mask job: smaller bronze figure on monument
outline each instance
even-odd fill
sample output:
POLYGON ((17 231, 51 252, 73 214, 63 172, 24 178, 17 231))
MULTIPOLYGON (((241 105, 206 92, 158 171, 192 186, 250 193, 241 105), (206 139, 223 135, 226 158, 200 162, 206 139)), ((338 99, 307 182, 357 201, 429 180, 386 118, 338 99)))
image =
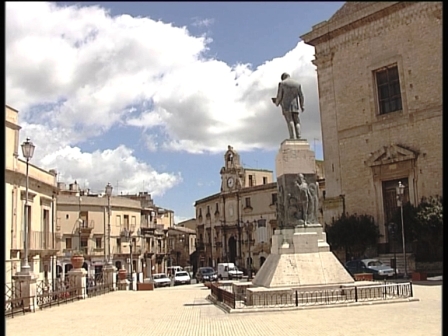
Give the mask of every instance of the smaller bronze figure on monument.
POLYGON ((277 97, 272 99, 273 103, 277 106, 281 105, 283 115, 286 121, 289 132, 289 139, 301 139, 301 134, 299 112, 299 105, 300 103, 300 108, 304 113, 304 98, 300 84, 291 78, 289 74, 285 73, 281 74, 281 81, 278 85, 277 97))
POLYGON ((300 215, 300 219, 302 219, 306 225, 308 222, 308 215, 309 207, 311 200, 311 195, 306 181, 303 174, 298 174, 297 181, 296 179, 295 184, 298 189, 298 204, 300 215))
POLYGON ((308 211, 308 219, 310 223, 318 223, 318 200, 319 196, 318 187, 318 183, 316 182, 317 183, 312 183, 309 185, 310 199, 310 205, 308 211))

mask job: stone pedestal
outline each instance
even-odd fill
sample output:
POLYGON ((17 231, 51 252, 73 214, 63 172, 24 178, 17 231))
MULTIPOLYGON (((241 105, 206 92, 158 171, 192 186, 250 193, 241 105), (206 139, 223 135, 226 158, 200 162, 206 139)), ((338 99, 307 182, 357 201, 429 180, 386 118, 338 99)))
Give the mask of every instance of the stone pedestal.
POLYGON ((116 282, 116 276, 117 268, 111 264, 107 264, 103 269, 105 280, 108 285, 111 285, 112 290, 114 291, 117 289, 116 282))
POLYGON ((24 309, 27 311, 33 311, 37 308, 37 302, 36 298, 37 290, 36 276, 31 272, 19 272, 11 278, 15 281, 15 292, 16 294, 14 298, 23 298, 24 309))
POLYGON ((280 287, 299 288, 337 287, 346 284, 353 284, 354 280, 330 250, 325 237, 322 226, 319 223, 291 229, 276 230, 275 234, 272 239, 272 244, 271 253, 263 264, 253 281, 253 285, 268 288, 276 288, 280 287))
POLYGON ((303 138, 298 140, 286 140, 282 142, 278 153, 276 157, 277 195, 277 220, 279 227, 294 227, 300 224, 300 220, 312 223, 317 223, 317 209, 314 204, 318 207, 318 187, 316 183, 316 169, 314 152, 310 148, 309 143, 303 138), (305 205, 304 192, 309 195, 308 205, 305 205))
POLYGON ((129 290, 129 286, 130 282, 126 279, 124 280, 119 280, 118 283, 118 290, 129 290))
POLYGON ((306 139, 283 141, 276 158, 276 170, 278 190, 277 217, 279 227, 272 238, 271 252, 251 283, 260 289, 251 289, 252 293, 257 293, 267 288, 271 289, 282 288, 287 293, 288 288, 309 288, 338 287, 345 284, 353 284, 354 280, 331 251, 326 241, 326 236, 321 224, 317 223, 318 195, 318 190, 316 186, 315 156, 306 139), (303 175, 305 181, 298 179, 299 174, 303 175))
POLYGON ((85 299, 87 295, 87 280, 86 282, 87 271, 83 268, 75 268, 77 269, 73 269, 68 272, 69 280, 69 289, 71 293, 74 290, 76 290, 76 295, 78 299, 85 299))
POLYGON ((291 140, 289 139, 283 141, 281 144, 280 149, 276 157, 276 174, 277 178, 286 174, 295 174, 301 173, 305 175, 310 174, 315 174, 316 171, 315 166, 315 153, 310 148, 310 146, 306 139, 291 140))

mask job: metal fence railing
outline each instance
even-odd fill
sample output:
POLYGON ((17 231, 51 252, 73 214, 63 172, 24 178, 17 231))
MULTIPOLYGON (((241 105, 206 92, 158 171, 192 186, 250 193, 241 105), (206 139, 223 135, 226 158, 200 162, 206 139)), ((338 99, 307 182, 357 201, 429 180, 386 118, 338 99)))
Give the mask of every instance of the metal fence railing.
POLYGON ((390 300, 408 298, 413 297, 412 281, 408 283, 380 283, 377 285, 367 285, 325 290, 293 290, 282 292, 274 292, 268 291, 264 293, 260 292, 256 293, 235 293, 227 287, 222 286, 218 283, 211 284, 211 295, 218 301, 233 309, 262 308, 304 307, 308 306, 329 305, 345 303, 366 302, 371 302, 383 300, 390 300))
POLYGON ((16 283, 6 283, 5 286, 5 317, 12 317, 20 313, 25 314, 25 300, 30 298, 22 298, 20 286, 17 286, 16 283))
POLYGON ((58 278, 53 280, 41 280, 37 282, 36 287, 36 301, 37 305, 41 310, 47 307, 58 306, 63 303, 74 302, 72 301, 78 300, 83 297, 83 292, 84 290, 81 286, 77 287, 75 279, 68 277, 65 279, 58 278))
POLYGON ((87 296, 89 297, 93 297, 99 295, 105 294, 110 292, 113 291, 113 283, 109 283, 104 275, 104 273, 97 273, 97 274, 87 277, 86 284, 87 296))
POLYGON ((41 310, 47 307, 59 306, 61 304, 76 301, 84 298, 88 298, 114 291, 112 279, 108 279, 105 273, 98 273, 94 275, 86 277, 86 283, 85 287, 81 285, 81 279, 75 277, 69 276, 62 278, 39 280, 36 283, 36 291, 35 296, 23 297, 20 287, 17 283, 7 283, 5 286, 5 317, 9 316, 13 317, 20 313, 24 314, 30 311, 34 312, 36 306, 41 310))

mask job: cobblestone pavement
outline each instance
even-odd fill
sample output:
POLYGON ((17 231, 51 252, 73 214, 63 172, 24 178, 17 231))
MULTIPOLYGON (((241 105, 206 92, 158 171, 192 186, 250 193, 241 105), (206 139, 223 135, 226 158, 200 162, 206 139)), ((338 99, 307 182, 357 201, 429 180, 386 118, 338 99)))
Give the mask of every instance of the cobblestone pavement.
POLYGON ((316 309, 284 312, 265 313, 229 314, 210 304, 205 298, 211 292, 202 285, 192 285, 157 289, 153 291, 126 292, 120 291, 72 303, 6 319, 6 335, 15 336, 27 335, 40 336, 62 335, 111 336, 169 335, 182 336, 189 335, 232 336, 311 335, 349 336, 354 335, 442 335, 442 284, 429 284, 427 285, 414 285, 414 296, 420 300, 415 302, 384 304, 354 307, 316 309))

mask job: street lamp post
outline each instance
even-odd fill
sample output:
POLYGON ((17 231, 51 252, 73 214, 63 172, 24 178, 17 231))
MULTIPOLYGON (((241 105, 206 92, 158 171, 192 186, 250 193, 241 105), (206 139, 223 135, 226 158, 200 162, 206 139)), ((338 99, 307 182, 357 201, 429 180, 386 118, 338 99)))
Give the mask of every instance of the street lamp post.
POLYGON ((29 215, 28 202, 29 180, 29 160, 33 157, 35 146, 28 137, 25 142, 21 145, 22 149, 22 153, 26 161, 26 181, 25 202, 25 206, 24 237, 24 255, 23 260, 21 266, 21 272, 24 274, 30 274, 30 267, 28 263, 28 235, 29 215))
POLYGON ((252 233, 254 226, 255 225, 251 222, 247 221, 245 226, 246 228, 247 237, 248 245, 248 256, 249 254, 248 261, 248 269, 249 267, 248 274, 248 280, 251 280, 252 278, 252 264, 251 251, 250 246, 251 248, 252 233))
POLYGON ((404 228, 403 209, 403 199, 405 187, 400 180, 398 187, 396 188, 397 196, 397 204, 400 208, 401 216, 402 239, 403 248, 404 266, 404 278, 407 278, 407 262, 406 257, 405 236, 404 228))
POLYGON ((110 265, 112 264, 112 261, 110 257, 110 242, 111 226, 110 221, 111 215, 111 211, 110 198, 112 194, 113 189, 112 184, 108 183, 105 188, 105 192, 107 196, 108 221, 107 234, 107 264, 110 265))
POLYGON ((131 231, 126 228, 124 228, 123 233, 123 235, 128 243, 129 243, 129 258, 130 268, 130 272, 128 276, 128 280, 130 281, 130 290, 133 290, 133 274, 132 255, 132 235, 131 231))
MULTIPOLYGON (((83 222, 83 221, 81 217, 81 200, 82 202, 81 193, 79 189, 78 191, 76 194, 76 195, 78 198, 78 248, 80 252, 82 250, 81 245, 81 230, 83 222)), ((75 183, 76 185, 76 180, 75 183)))
POLYGON ((394 223, 389 223, 388 227, 390 235, 391 235, 392 239, 392 245, 394 257, 393 262, 394 260, 394 277, 397 278, 397 274, 396 257, 395 240, 396 224, 394 223))

